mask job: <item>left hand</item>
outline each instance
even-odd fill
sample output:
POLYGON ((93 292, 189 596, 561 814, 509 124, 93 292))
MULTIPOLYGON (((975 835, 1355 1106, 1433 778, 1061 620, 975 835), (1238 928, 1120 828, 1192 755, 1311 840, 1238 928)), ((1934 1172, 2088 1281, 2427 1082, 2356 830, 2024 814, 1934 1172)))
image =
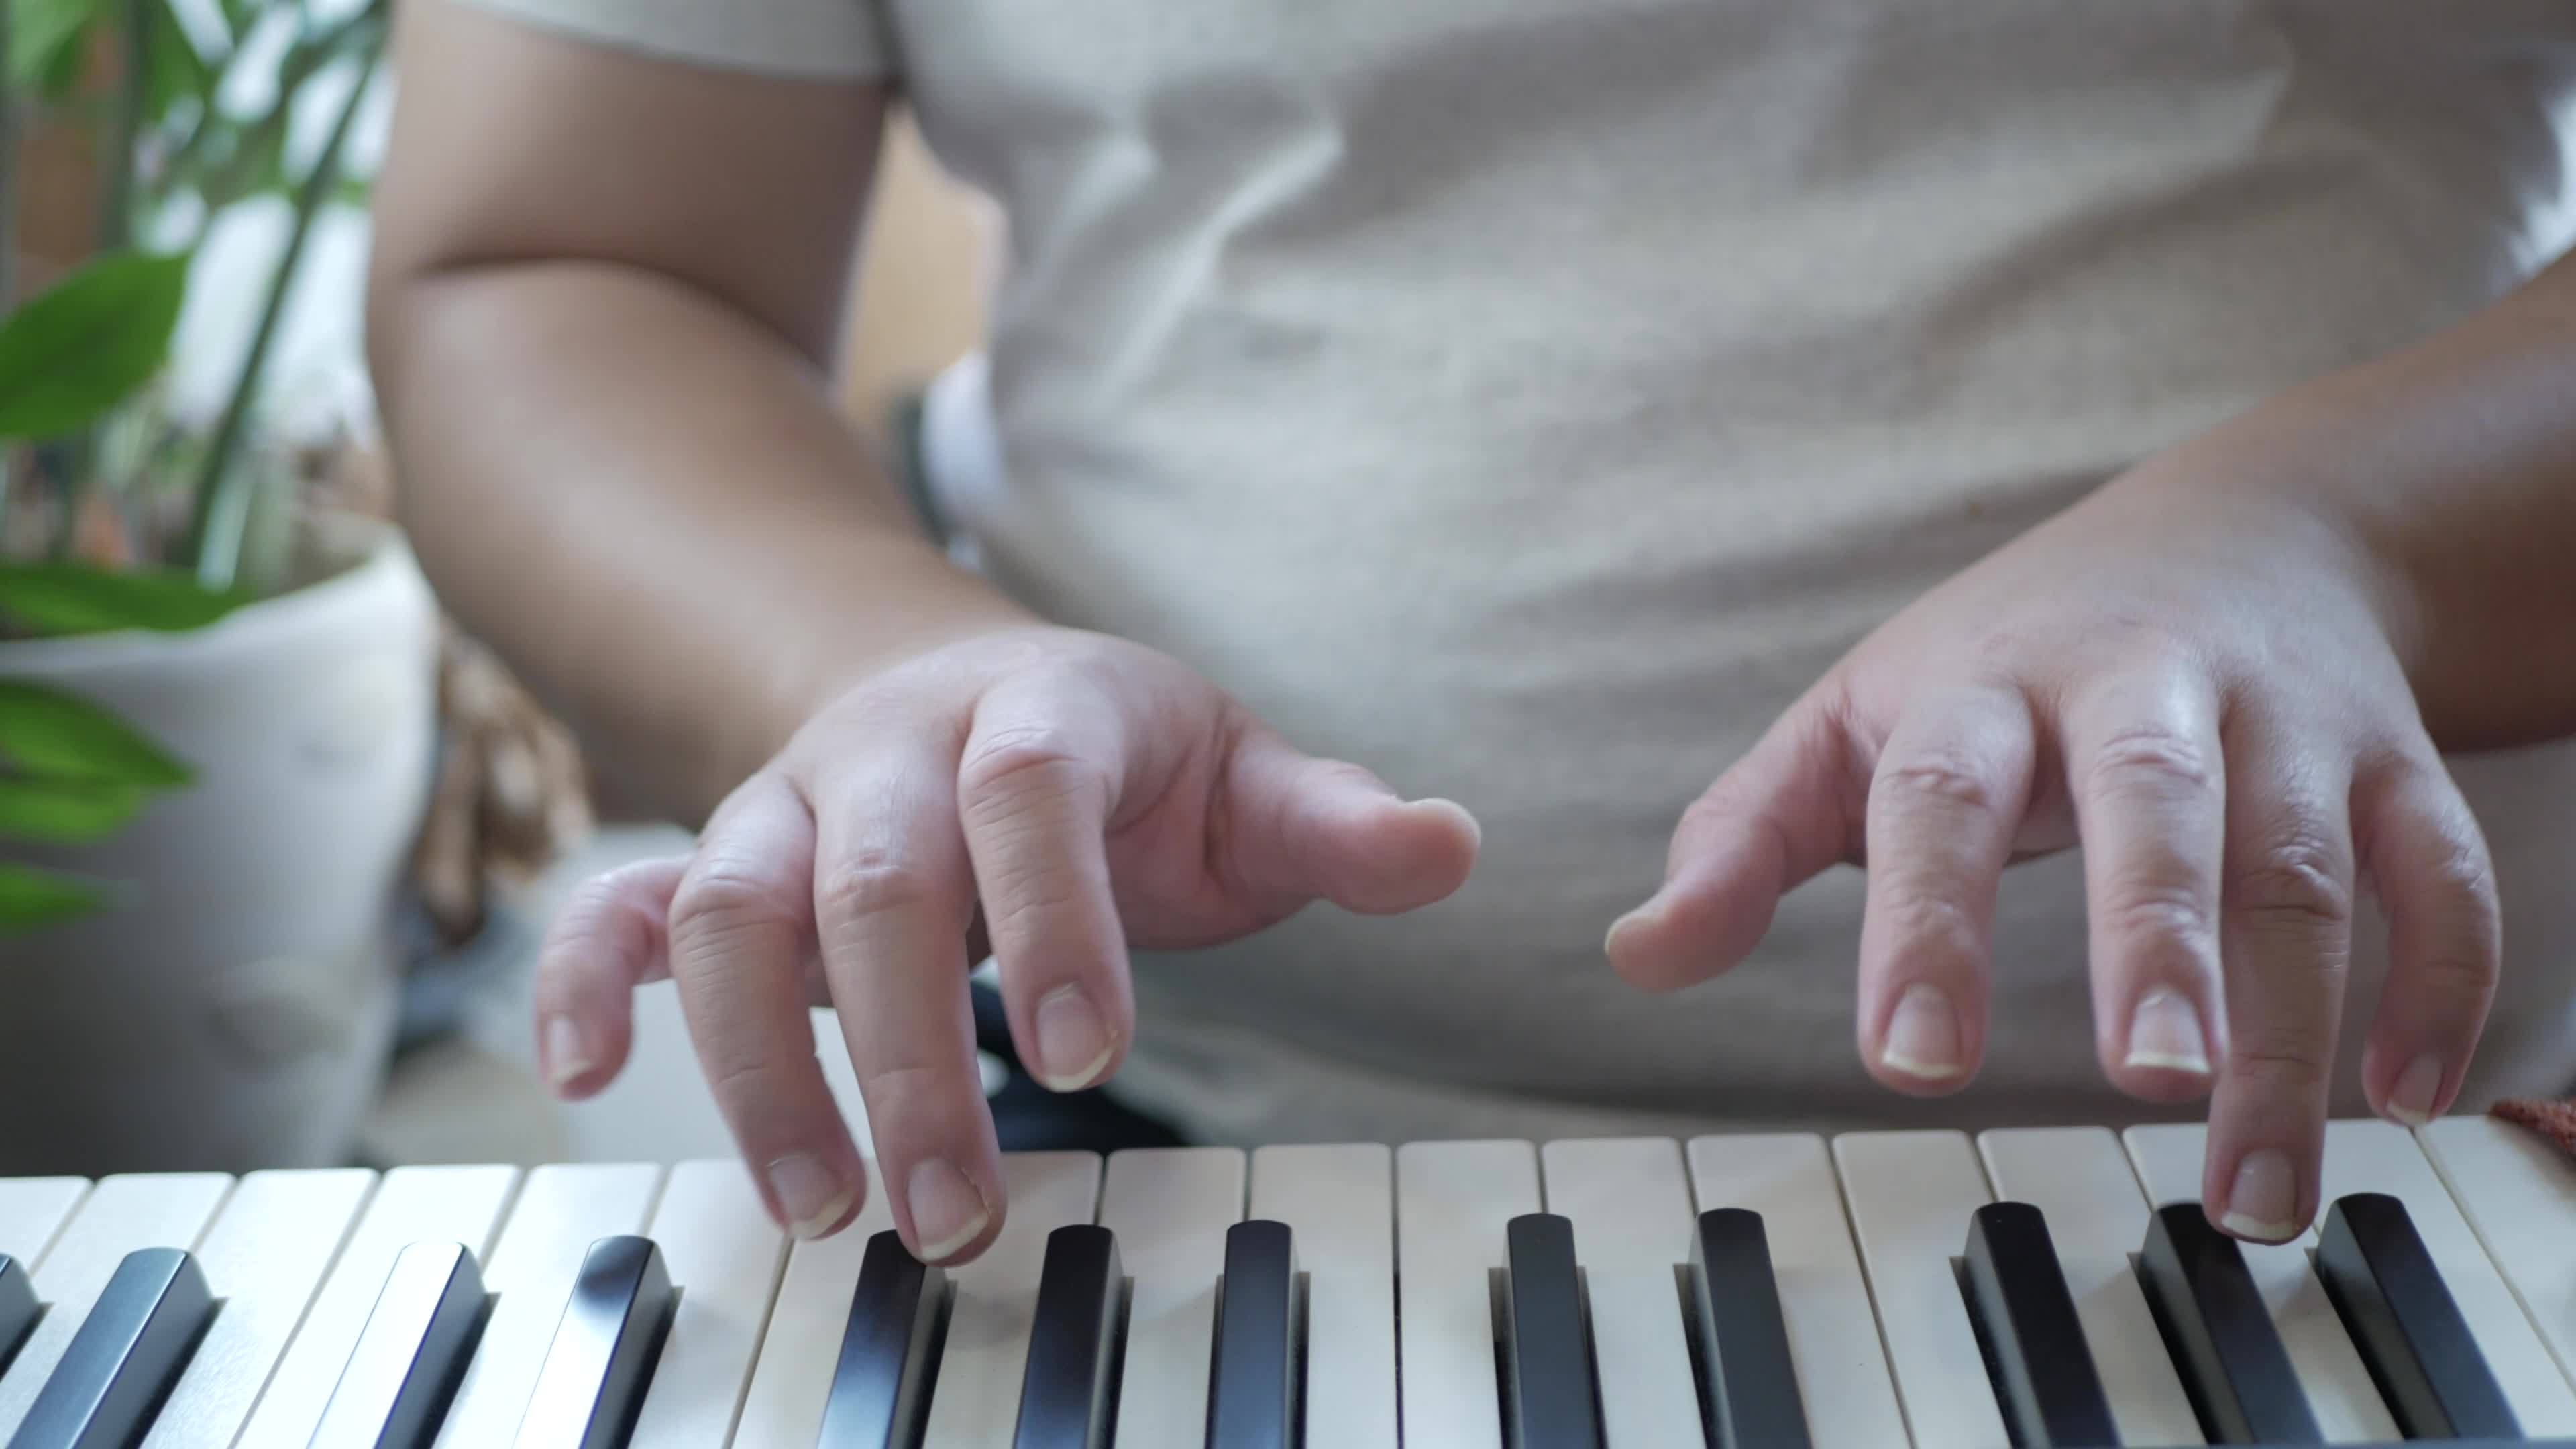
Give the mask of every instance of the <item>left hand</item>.
POLYGON ((2000 872, 2012 861, 2082 842, 2098 1058, 2113 1084, 2138 1098, 2171 1103, 2214 1091, 2202 1195, 2211 1221, 2238 1238, 2279 1243, 2299 1234, 2319 1210, 2319 1164, 2359 885, 2375 889, 2389 920, 2391 966, 2361 1065, 2368 1098, 2378 1112, 2409 1123, 2443 1112, 2458 1091, 2494 993, 2500 948, 2497 904, 2487 846, 2424 726, 2395 642, 2412 605, 2351 529, 2258 455, 2222 447, 2181 450, 2140 467, 1951 580, 1865 638, 1685 813, 1671 846, 1664 886, 1611 929, 1606 950, 1622 976, 1647 989, 1677 989, 1725 970, 1753 951, 1784 892, 1837 863, 1867 864, 1856 1036, 1871 1073, 1894 1089, 1924 1096, 1957 1091, 1977 1069, 1986 1036, 1989 935, 2000 872))

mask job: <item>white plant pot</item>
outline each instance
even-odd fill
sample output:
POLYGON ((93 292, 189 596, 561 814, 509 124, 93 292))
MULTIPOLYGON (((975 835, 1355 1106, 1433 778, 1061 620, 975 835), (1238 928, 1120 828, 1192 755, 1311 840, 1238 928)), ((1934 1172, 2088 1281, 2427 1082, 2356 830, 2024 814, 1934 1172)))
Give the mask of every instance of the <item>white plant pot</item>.
POLYGON ((191 633, 119 635, 0 643, 0 674, 58 686, 113 711, 198 772, 107 842, 70 850, 0 850, 124 884, 121 903, 58 928, 0 940, 0 1176, 333 1165, 346 1159, 383 1077, 400 994, 388 912, 425 807, 434 759, 437 607, 399 532, 365 521, 333 520, 317 579, 191 633))

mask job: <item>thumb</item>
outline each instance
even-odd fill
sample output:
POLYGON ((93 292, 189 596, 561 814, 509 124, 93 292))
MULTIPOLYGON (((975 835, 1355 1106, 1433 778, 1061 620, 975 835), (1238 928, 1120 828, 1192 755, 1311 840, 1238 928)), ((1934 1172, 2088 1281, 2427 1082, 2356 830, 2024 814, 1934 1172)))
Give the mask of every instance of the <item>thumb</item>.
POLYGON ((1283 903, 1320 898, 1357 913, 1393 914, 1426 906, 1453 893, 1465 882, 1480 844, 1480 828, 1466 809, 1446 799, 1405 800, 1370 772, 1352 764, 1306 756, 1266 729, 1255 729, 1240 739, 1228 763, 1222 788, 1231 827, 1223 838, 1224 869, 1259 895, 1283 903))
POLYGON ((1645 990, 1674 990, 1716 976, 1748 956, 1768 931, 1780 897, 1853 853, 1857 812, 1849 807, 1851 742, 1838 714, 1813 693, 1785 714, 1762 739, 1684 812, 1669 848, 1665 883, 1650 899, 1611 925, 1604 948, 1619 975, 1645 990))

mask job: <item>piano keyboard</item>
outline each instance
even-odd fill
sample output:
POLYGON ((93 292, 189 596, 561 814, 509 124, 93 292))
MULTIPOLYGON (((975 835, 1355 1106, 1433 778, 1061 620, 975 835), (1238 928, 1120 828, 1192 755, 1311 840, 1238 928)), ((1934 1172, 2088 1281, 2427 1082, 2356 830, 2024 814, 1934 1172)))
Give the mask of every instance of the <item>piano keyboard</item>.
POLYGON ((2202 1133, 2192 1126, 1589 1140, 1019 1154, 1008 1158, 1008 1226, 983 1258, 944 1272, 903 1253, 880 1205, 830 1240, 785 1240, 734 1162, 570 1165, 0 1179, 0 1444, 12 1449, 290 1449, 923 1446, 948 1449, 2033 1449, 2070 1445, 2576 1443, 2576 1169, 2541 1140, 2488 1118, 2454 1117, 2414 1133, 2377 1121, 2335 1123, 2325 1166, 2328 1212, 2302 1243, 2247 1248, 2212 1232, 2195 1206, 2202 1133))

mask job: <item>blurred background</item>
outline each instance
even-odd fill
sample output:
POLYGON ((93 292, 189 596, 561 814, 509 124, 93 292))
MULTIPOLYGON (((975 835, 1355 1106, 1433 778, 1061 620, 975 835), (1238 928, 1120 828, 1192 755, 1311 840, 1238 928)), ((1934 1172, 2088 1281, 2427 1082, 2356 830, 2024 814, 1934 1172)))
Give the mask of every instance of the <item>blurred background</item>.
MULTIPOLYGON (((573 742, 498 663, 444 619, 387 519, 399 483, 381 455, 361 350, 369 192, 398 75, 385 48, 386 0, 7 0, 0 64, 0 628, 0 1102, 0 1176, 365 1162, 657 1160, 730 1155, 667 985, 645 991, 630 1067, 604 1096, 572 1107, 551 1102, 534 1078, 526 990, 538 939, 567 890, 619 861, 684 849, 688 838, 598 792, 573 742)), ((925 389, 971 389, 995 219, 982 199, 944 177, 907 123, 895 128, 858 274, 841 401, 898 470, 914 457, 925 389)), ((857 1097, 828 1020, 818 1015, 819 1056, 857 1126, 857 1097)))

